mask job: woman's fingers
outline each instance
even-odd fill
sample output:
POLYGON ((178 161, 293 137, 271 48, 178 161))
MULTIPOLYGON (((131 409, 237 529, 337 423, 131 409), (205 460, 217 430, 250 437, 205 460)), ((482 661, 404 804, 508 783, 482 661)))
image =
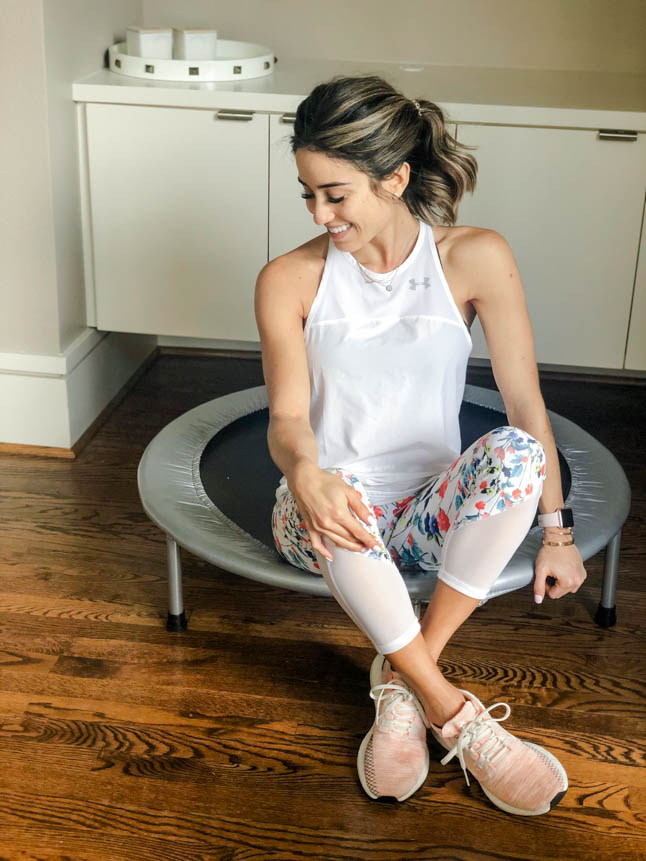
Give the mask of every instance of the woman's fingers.
POLYGON ((378 541, 374 535, 361 524, 370 524, 370 520, 375 518, 374 512, 363 503, 360 494, 355 491, 356 497, 356 501, 350 502, 349 506, 352 513, 352 524, 353 534, 363 543, 372 548, 378 541))
POLYGON ((363 526, 357 516, 354 512, 349 513, 349 520, 346 521, 347 527, 351 532, 355 539, 363 545, 372 549, 379 543, 378 539, 368 530, 363 526))
POLYGON ((547 593, 551 599, 556 599, 562 597, 570 592, 570 588, 562 584, 558 580, 552 585, 547 588, 547 593))
POLYGON ((313 548, 328 559, 333 559, 333 552, 327 548, 323 541, 323 536, 327 537, 336 545, 355 552, 360 551, 367 547, 371 549, 380 547, 381 537, 376 537, 363 524, 370 524, 371 519, 374 520, 374 512, 364 504, 361 495, 354 488, 346 487, 350 493, 346 498, 345 511, 341 510, 342 506, 332 515, 317 520, 316 525, 308 513, 303 517, 313 548))
POLYGON ((324 545, 322 539, 322 533, 310 528, 308 532, 313 549, 331 561, 333 560, 333 555, 324 545))
POLYGON ((360 526, 359 522, 348 513, 348 519, 343 523, 338 522, 330 525, 328 528, 320 527, 318 531, 321 536, 325 535, 338 546, 357 552, 362 550, 367 547, 371 549, 379 546, 379 540, 360 526))
POLYGON ((354 551, 359 551, 363 549, 365 545, 358 541, 354 540, 350 532, 346 530, 342 535, 339 530, 343 529, 342 524, 334 524, 327 528, 321 526, 317 529, 306 525, 313 548, 329 559, 333 560, 333 551, 328 550, 322 540, 324 535, 330 539, 336 545, 354 551))

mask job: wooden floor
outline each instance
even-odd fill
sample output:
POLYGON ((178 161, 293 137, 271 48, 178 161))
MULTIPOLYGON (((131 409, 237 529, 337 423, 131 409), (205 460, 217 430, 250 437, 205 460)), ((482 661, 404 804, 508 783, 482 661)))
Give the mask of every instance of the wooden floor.
MULTIPOLYGON (((632 510, 623 532, 615 629, 602 630, 591 621, 599 596, 603 553, 587 561, 588 581, 578 594, 535 607, 530 588, 490 601, 469 619, 446 649, 440 663, 448 678, 488 702, 508 701, 513 711, 506 725, 528 740, 549 746, 569 773, 570 789, 557 809, 542 817, 513 817, 491 806, 475 781, 468 789, 456 758, 445 767, 430 735, 431 767, 425 786, 405 802, 369 800, 356 775, 356 750, 375 717, 367 675, 375 651, 334 600, 276 589, 214 568, 184 553, 185 599, 191 622, 186 634, 166 634, 165 542, 141 509, 136 484, 136 467, 147 442, 172 418, 207 399, 263 383, 260 360, 161 354, 74 461, 6 455, 0 458, 0 647, 0 859, 183 860, 200 859, 614 859, 646 859, 645 680, 646 543, 645 390, 643 386, 541 380, 546 407, 577 422, 611 449, 627 473, 633 492, 632 510)), ((467 382, 493 386, 491 379, 470 370, 467 382)))

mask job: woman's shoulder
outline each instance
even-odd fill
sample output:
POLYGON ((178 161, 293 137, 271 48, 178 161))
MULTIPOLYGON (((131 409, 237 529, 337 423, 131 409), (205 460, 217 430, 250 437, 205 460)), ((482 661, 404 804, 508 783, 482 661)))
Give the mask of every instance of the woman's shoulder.
POLYGON ((287 267, 296 268, 309 267, 325 264, 328 248, 329 241, 327 233, 322 233, 291 250, 279 255, 270 262, 281 261, 281 264, 287 267))
POLYGON ((486 228, 467 225, 458 225, 450 226, 443 225, 432 227, 433 232, 437 246, 444 246, 447 253, 455 249, 459 249, 464 252, 467 248, 466 254, 476 246, 483 236, 487 234, 496 232, 486 228))
MULTIPOLYGON (((504 241, 503 236, 493 229, 466 225, 441 228, 450 232, 447 236, 447 249, 456 261, 460 260, 466 263, 473 263, 476 257, 500 241, 504 241)), ((436 235, 439 228, 434 228, 436 235)))
POLYGON ((288 280, 302 308, 303 320, 307 317, 313 298, 319 286, 325 265, 329 244, 328 234, 324 233, 311 239, 297 247, 272 259, 266 266, 279 273, 288 280))

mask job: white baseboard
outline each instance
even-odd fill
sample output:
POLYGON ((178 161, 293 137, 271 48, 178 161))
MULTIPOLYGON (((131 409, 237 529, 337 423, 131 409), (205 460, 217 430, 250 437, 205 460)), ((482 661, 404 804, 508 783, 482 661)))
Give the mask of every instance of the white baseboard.
POLYGON ((61 355, 49 356, 26 354, 0 354, 0 443, 54 447, 71 448, 158 345, 156 336, 102 332, 88 327, 61 355))

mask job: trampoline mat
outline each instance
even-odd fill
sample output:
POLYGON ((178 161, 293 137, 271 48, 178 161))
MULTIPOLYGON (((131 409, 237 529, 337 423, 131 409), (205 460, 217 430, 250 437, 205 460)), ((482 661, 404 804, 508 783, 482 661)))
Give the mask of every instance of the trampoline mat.
MULTIPOLYGON (((205 490, 211 500, 227 517, 268 547, 275 549, 271 527, 271 514, 275 501, 275 491, 282 474, 271 459, 267 444, 269 409, 265 408, 236 419, 217 433, 205 447, 200 462, 200 477, 205 490)), ((497 410, 463 401, 459 416, 463 452, 477 439, 496 427, 508 424, 506 415, 497 410)), ((571 482, 570 470, 565 459, 557 448, 561 474, 563 499, 567 500, 571 482)), ((538 525, 536 515, 531 527, 538 525)))

